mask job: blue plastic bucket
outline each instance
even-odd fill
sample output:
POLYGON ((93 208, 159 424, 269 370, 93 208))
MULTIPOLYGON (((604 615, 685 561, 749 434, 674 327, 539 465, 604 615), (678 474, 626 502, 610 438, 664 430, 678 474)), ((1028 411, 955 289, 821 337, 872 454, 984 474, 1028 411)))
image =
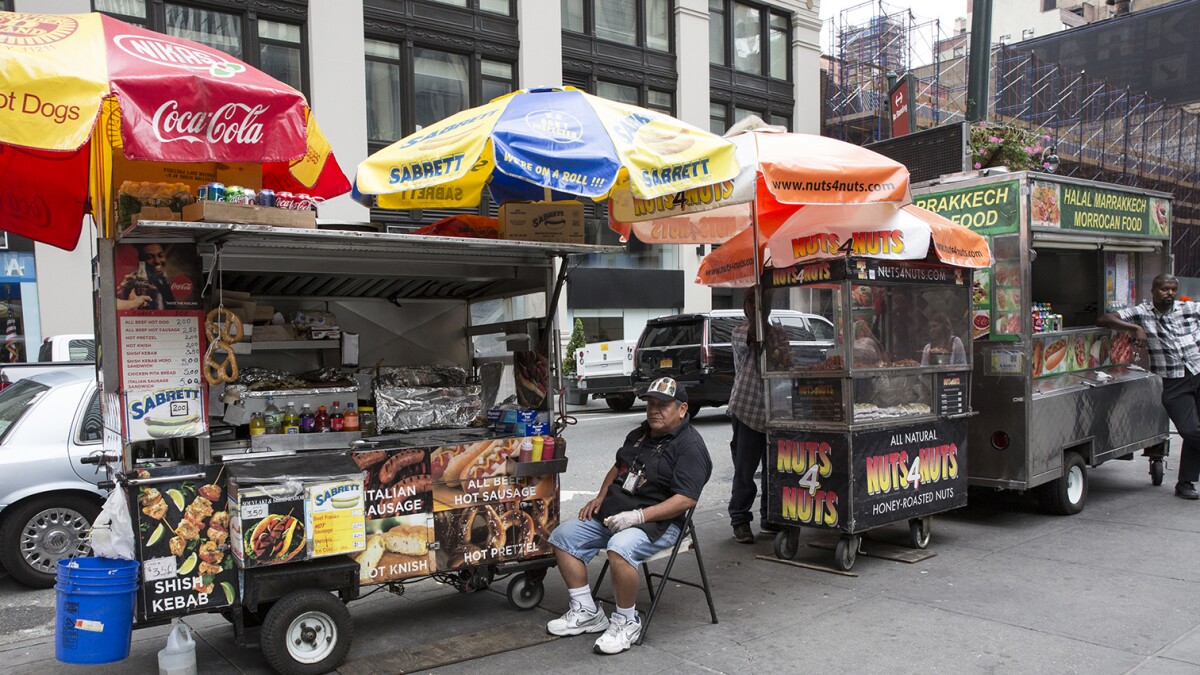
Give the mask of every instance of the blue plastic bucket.
POLYGON ((130 651, 139 567, 138 561, 83 557, 58 561, 56 592, 56 657, 60 662, 78 664, 100 664, 122 660, 128 657, 130 651))

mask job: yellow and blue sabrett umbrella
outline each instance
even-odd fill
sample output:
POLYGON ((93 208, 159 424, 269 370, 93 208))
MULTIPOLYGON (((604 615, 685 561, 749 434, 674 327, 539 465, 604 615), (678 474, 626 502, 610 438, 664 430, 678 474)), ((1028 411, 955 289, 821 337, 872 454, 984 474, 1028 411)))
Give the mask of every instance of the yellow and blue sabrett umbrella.
POLYGON ((479 204, 484 186, 488 185, 494 202, 546 199, 547 191, 600 200, 608 197, 615 187, 627 184, 634 196, 648 200, 731 179, 739 173, 732 142, 664 114, 596 97, 570 87, 521 90, 496 99, 483 106, 465 110, 421 130, 368 157, 359 166, 354 188, 355 197, 365 203, 393 209, 470 207, 479 204))

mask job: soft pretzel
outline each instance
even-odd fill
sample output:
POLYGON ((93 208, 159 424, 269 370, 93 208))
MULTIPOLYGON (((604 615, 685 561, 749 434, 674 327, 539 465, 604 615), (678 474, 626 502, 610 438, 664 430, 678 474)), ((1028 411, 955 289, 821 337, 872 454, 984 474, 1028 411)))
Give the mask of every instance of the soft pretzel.
POLYGON ((219 340, 213 344, 215 348, 205 355, 204 364, 204 373, 206 381, 211 385, 236 382, 239 375, 239 370, 235 355, 233 354, 231 345, 219 340), (215 349, 225 349, 227 357, 219 363, 212 357, 215 349))
POLYGON ((220 305, 207 313, 205 325, 207 338, 211 341, 219 340, 227 344, 241 342, 245 336, 244 328, 241 320, 236 314, 220 305), (222 315, 224 315, 224 321, 222 321, 222 315))

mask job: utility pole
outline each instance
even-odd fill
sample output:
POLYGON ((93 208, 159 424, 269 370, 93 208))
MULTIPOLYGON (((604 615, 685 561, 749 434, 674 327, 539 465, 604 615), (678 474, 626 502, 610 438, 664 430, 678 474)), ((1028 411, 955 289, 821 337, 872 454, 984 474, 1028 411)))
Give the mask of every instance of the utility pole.
POLYGON ((986 120, 988 113, 988 102, 990 78, 990 39, 992 19, 992 0, 973 0, 973 8, 969 56, 966 117, 967 121, 972 123, 986 120))

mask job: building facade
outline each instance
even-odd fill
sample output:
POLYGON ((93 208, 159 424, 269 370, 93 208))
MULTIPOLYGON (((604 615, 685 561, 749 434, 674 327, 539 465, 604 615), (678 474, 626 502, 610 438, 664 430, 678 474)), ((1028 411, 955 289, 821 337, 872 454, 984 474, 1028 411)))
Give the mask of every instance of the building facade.
MULTIPOLYGON (((230 53, 305 92, 343 168, 349 172, 369 154, 433 122, 517 88, 568 84, 601 96, 667 112, 697 126, 719 132, 751 113, 797 131, 819 133, 819 5, 806 0, 295 0, 5 0, 0 8, 21 12, 76 13, 99 11, 161 32, 186 37, 230 53)), ((573 274, 559 314, 568 333, 571 319, 583 318, 590 338, 635 338, 647 318, 677 311, 703 311, 713 306, 712 293, 692 283, 705 246, 646 247, 632 241, 627 253, 585 260, 573 274)), ((90 262, 94 247, 86 233, 73 253, 34 244, 37 282, 26 293, 27 337, 91 331, 90 262)), ((323 203, 318 213, 321 220, 373 221, 393 231, 404 231, 448 215, 442 210, 391 212, 365 209, 347 196, 323 203)), ((602 205, 587 204, 589 235, 595 243, 614 243, 602 205)), ((495 205, 483 204, 480 211, 495 213, 495 205)))

